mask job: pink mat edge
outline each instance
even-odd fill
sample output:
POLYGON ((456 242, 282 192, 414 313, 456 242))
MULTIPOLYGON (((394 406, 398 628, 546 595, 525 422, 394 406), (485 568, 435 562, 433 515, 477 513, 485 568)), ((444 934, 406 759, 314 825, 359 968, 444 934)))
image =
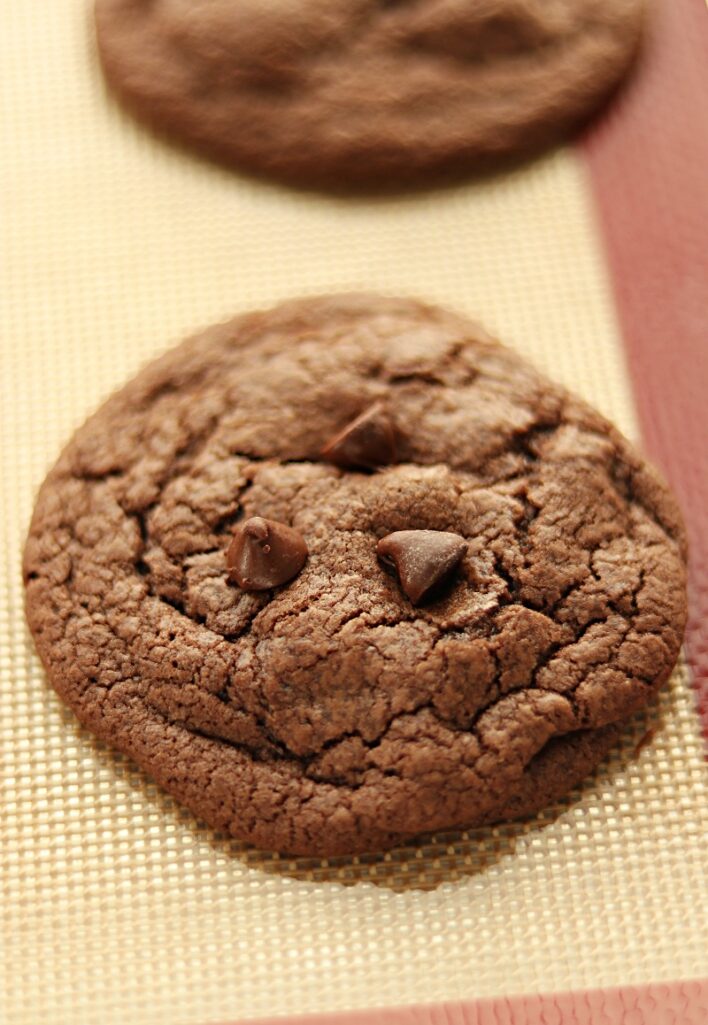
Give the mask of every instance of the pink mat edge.
POLYGON ((283 1016, 221 1024, 226 1025, 706 1025, 708 1021, 708 978, 659 984, 583 990, 553 994, 519 996, 456 1002, 298 1016, 283 1016))

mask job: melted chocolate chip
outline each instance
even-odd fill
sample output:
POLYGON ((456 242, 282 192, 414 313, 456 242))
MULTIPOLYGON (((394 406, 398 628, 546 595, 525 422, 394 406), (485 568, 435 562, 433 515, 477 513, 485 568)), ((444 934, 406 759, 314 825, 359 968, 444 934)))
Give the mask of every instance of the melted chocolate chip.
POLYGON ((323 459, 345 469, 372 469, 395 462, 396 458, 396 438, 394 426, 382 402, 376 402, 352 421, 340 432, 331 439, 321 452, 323 459))
POLYGON ((402 589, 413 604, 419 604, 450 577, 465 554, 467 543, 459 534, 430 530, 405 530, 391 533, 378 542, 377 554, 383 562, 395 566, 402 589))
POLYGON ((300 572, 308 556, 308 550, 305 540, 299 532, 287 525, 260 517, 252 517, 237 526, 227 553, 227 564, 230 581, 249 591, 267 590, 288 582, 300 572))

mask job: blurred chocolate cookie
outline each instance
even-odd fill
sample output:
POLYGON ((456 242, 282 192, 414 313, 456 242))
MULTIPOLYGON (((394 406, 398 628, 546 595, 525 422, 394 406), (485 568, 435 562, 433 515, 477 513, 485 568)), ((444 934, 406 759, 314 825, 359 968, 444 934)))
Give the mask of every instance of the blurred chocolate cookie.
POLYGON ((157 127, 222 160, 294 182, 340 188, 405 184, 485 165, 501 157, 526 154, 555 141, 594 110, 620 81, 638 47, 645 0, 238 0, 97 0, 96 11, 99 49, 107 77, 130 108, 157 127))

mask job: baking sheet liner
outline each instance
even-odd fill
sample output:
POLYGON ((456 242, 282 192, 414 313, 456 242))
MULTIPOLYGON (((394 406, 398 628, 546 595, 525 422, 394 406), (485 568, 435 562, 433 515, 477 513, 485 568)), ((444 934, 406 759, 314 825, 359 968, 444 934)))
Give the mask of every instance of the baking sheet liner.
POLYGON ((695 696, 705 740, 708 745, 708 409, 705 398, 708 387, 708 65, 708 6, 704 0, 662 0, 653 3, 650 27, 641 66, 619 99, 583 138, 582 151, 590 177, 643 435, 647 447, 673 484, 684 511, 689 539, 689 615, 686 640, 695 696))
POLYGON ((226 172, 154 139, 122 114, 104 92, 92 52, 89 10, 84 0, 46 0, 40 5, 3 1, 0 56, 5 104, 1 158, 3 170, 0 491, 0 740, 3 772, 1 1018, 7 1025, 117 1023, 186 1025, 242 1018, 688 979, 705 973, 708 930, 702 905, 708 882, 708 781, 687 670, 680 666, 658 704, 630 725, 616 754, 571 798, 528 823, 445 836, 379 856, 323 861, 281 858, 243 847, 199 825, 130 765, 81 730, 46 685, 23 620, 19 557, 36 488, 70 432, 110 391, 169 343, 204 323, 290 295, 355 287, 422 296, 476 315, 545 371, 581 393, 632 436, 636 427, 626 367, 583 167, 573 150, 558 151, 520 170, 456 188, 383 200, 343 200, 290 191, 226 172))

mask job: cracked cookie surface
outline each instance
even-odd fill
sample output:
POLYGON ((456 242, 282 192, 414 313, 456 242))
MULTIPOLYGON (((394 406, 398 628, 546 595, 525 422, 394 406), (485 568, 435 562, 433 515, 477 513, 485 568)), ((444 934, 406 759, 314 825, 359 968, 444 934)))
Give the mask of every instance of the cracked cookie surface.
POLYGON ((96 0, 98 47, 107 78, 131 109, 157 127, 224 161, 299 183, 340 187, 415 181, 486 164, 500 157, 530 153, 555 141, 594 110, 620 81, 638 48, 645 0, 406 0, 127 0, 96 0))
POLYGON ((326 855, 388 847, 419 833, 528 815, 566 792, 597 765, 626 719, 667 679, 678 655, 685 621, 685 541, 680 516, 669 490, 609 422, 464 319, 410 300, 348 295, 292 302, 206 330, 150 365, 103 406, 74 436, 40 490, 23 559, 29 623, 51 683, 87 727, 132 758, 209 824, 262 847, 295 853, 326 855), (229 582, 226 556, 236 522, 255 516, 291 525, 306 541, 310 557, 297 577, 272 591, 248 592, 229 582), (468 543, 454 580, 435 599, 416 608, 376 559, 379 539, 403 530, 450 531, 468 543), (396 423, 398 462, 369 474, 321 461, 322 446, 363 410, 381 400, 396 423))

